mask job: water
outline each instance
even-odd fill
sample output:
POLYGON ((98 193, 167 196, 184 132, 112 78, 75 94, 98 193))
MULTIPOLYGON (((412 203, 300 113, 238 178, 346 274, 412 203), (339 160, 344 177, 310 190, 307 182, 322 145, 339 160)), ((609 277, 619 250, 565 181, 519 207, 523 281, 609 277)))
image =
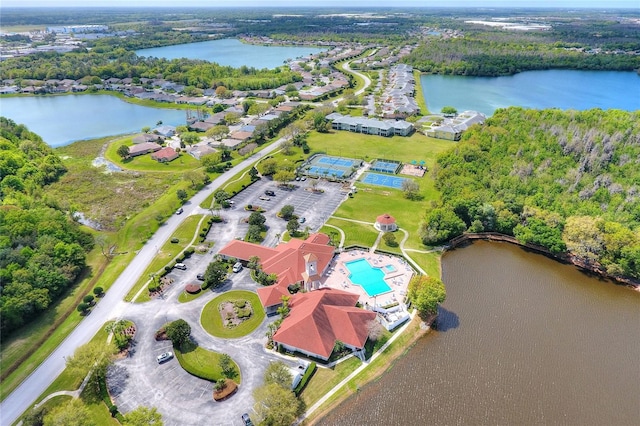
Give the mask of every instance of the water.
POLYGON ((134 52, 139 56, 173 59, 183 58, 204 60, 238 68, 244 65, 260 69, 265 68, 271 69, 281 66, 287 60, 319 53, 328 49, 304 46, 267 46, 247 44, 243 43, 237 39, 219 39, 209 41, 138 50, 134 52))
POLYGON ((369 384, 318 423, 324 425, 398 425, 410 424, 459 425, 638 425, 640 421, 640 293, 586 275, 573 268, 505 243, 476 242, 472 246, 447 253, 443 259, 443 278, 447 286, 448 296, 440 312, 438 329, 420 340, 377 381, 369 384))
POLYGON ((345 265, 350 273, 349 278, 351 282, 360 286, 364 289, 367 294, 371 297, 391 291, 391 288, 386 283, 383 278, 385 274, 380 268, 373 267, 366 259, 360 259, 349 262, 346 262, 345 265))
POLYGON ((559 70, 521 72, 512 76, 494 77, 478 77, 425 75, 421 76, 422 89, 428 109, 433 113, 439 113, 444 106, 454 106, 458 111, 475 110, 490 116, 496 109, 512 106, 518 106, 537 109, 554 108, 584 110, 593 108, 610 109, 619 109, 633 111, 640 109, 640 76, 634 72, 559 70))
POLYGON ((31 131, 41 136, 46 143, 53 147, 61 146, 76 141, 136 132, 140 132, 143 127, 155 127, 159 120, 164 124, 176 126, 186 124, 185 110, 162 109, 141 106, 128 103, 114 96, 106 95, 67 95, 58 96, 12 97, 0 98, 0 114, 28 127, 31 131))

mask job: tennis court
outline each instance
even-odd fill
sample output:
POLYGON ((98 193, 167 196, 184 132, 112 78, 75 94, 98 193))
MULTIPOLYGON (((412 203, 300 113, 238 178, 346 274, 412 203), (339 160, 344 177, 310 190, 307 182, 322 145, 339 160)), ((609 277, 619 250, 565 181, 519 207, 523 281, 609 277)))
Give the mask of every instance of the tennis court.
POLYGON ((402 189, 402 184, 406 179, 401 177, 386 175, 376 173, 366 172, 361 181, 363 183, 380 186, 390 187, 396 189, 402 189))
POLYGON ((370 170, 379 172, 396 174, 401 165, 401 163, 389 161, 381 160, 376 160, 371 164, 370 170))
POLYGON ((301 172, 311 177, 326 178, 335 178, 342 179, 350 177, 353 174, 354 170, 361 166, 362 161, 349 158, 336 157, 320 154, 322 155, 316 155, 309 159, 306 164, 301 167, 301 172))

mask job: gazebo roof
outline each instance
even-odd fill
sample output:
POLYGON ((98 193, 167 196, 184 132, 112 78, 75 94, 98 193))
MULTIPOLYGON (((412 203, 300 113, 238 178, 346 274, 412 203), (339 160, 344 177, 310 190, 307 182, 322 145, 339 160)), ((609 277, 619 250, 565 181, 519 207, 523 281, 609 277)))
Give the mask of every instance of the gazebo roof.
POLYGON ((376 222, 379 224, 387 225, 395 223, 396 221, 394 217, 386 213, 377 217, 376 222))

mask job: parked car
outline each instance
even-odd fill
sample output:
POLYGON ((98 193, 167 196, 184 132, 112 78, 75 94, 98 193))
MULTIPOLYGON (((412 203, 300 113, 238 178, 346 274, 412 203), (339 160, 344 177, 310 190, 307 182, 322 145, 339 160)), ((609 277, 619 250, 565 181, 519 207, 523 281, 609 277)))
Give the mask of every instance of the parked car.
POLYGON ((233 267, 232 269, 234 273, 236 273, 240 272, 243 268, 242 264, 240 262, 236 262, 233 267))
POLYGON ((186 270, 187 268, 185 264, 181 263, 176 263, 174 267, 174 268, 182 270, 186 270))
POLYGON ((204 273, 201 273, 197 274, 197 279, 201 281, 204 281, 205 277, 204 279, 204 273))
POLYGON ((304 223, 306 222, 306 218, 304 217, 302 217, 299 219, 299 223, 304 223))
POLYGON ((253 426, 253 424, 250 418, 248 413, 244 413, 242 416, 242 420, 243 420, 245 426, 253 426))
POLYGON ((173 358, 173 354, 170 352, 165 352, 157 356, 156 361, 160 364, 173 358))
POLYGON ((177 215, 181 215, 179 214, 183 213, 183 208, 179 208, 176 212, 177 215))
POLYGON ((270 196, 274 196, 276 195, 274 191, 272 190, 267 190, 263 193, 265 193, 265 195, 270 196))
POLYGON ((260 196, 259 199, 265 201, 270 201, 270 198, 265 196, 260 196))

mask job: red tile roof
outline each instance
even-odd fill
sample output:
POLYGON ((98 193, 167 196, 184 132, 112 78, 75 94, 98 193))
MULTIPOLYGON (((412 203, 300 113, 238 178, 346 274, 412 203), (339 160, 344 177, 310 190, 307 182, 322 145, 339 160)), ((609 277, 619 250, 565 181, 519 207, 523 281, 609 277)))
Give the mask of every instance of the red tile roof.
POLYGON ((396 221, 394 217, 388 214, 384 214, 379 216, 378 216, 376 220, 377 223, 387 225, 395 223, 396 221))
POLYGON ((273 341, 311 353, 316 354, 325 359, 330 356, 337 340, 355 348, 363 348, 368 336, 368 330, 367 323, 376 317, 376 313, 354 307, 358 300, 358 295, 340 290, 330 289, 320 289, 315 291, 306 293, 299 293, 291 297, 289 304, 290 313, 273 337, 273 341))
POLYGON ((171 161, 177 158, 178 158, 179 155, 174 148, 170 147, 165 147, 151 155, 152 159, 156 160, 157 161, 171 161))
POLYGON ((306 240, 292 239, 288 242, 279 245, 275 248, 271 248, 238 240, 232 241, 220 250, 220 254, 246 261, 255 256, 259 256, 261 265, 263 271, 269 274, 274 273, 279 277, 275 285, 257 289, 258 294, 264 307, 280 304, 282 295, 290 295, 287 289, 288 285, 309 279, 306 275, 306 263, 305 256, 314 255, 317 262, 317 273, 314 277, 323 272, 332 260, 334 252, 334 247, 328 245, 330 240, 327 235, 318 233, 310 235, 306 240))

